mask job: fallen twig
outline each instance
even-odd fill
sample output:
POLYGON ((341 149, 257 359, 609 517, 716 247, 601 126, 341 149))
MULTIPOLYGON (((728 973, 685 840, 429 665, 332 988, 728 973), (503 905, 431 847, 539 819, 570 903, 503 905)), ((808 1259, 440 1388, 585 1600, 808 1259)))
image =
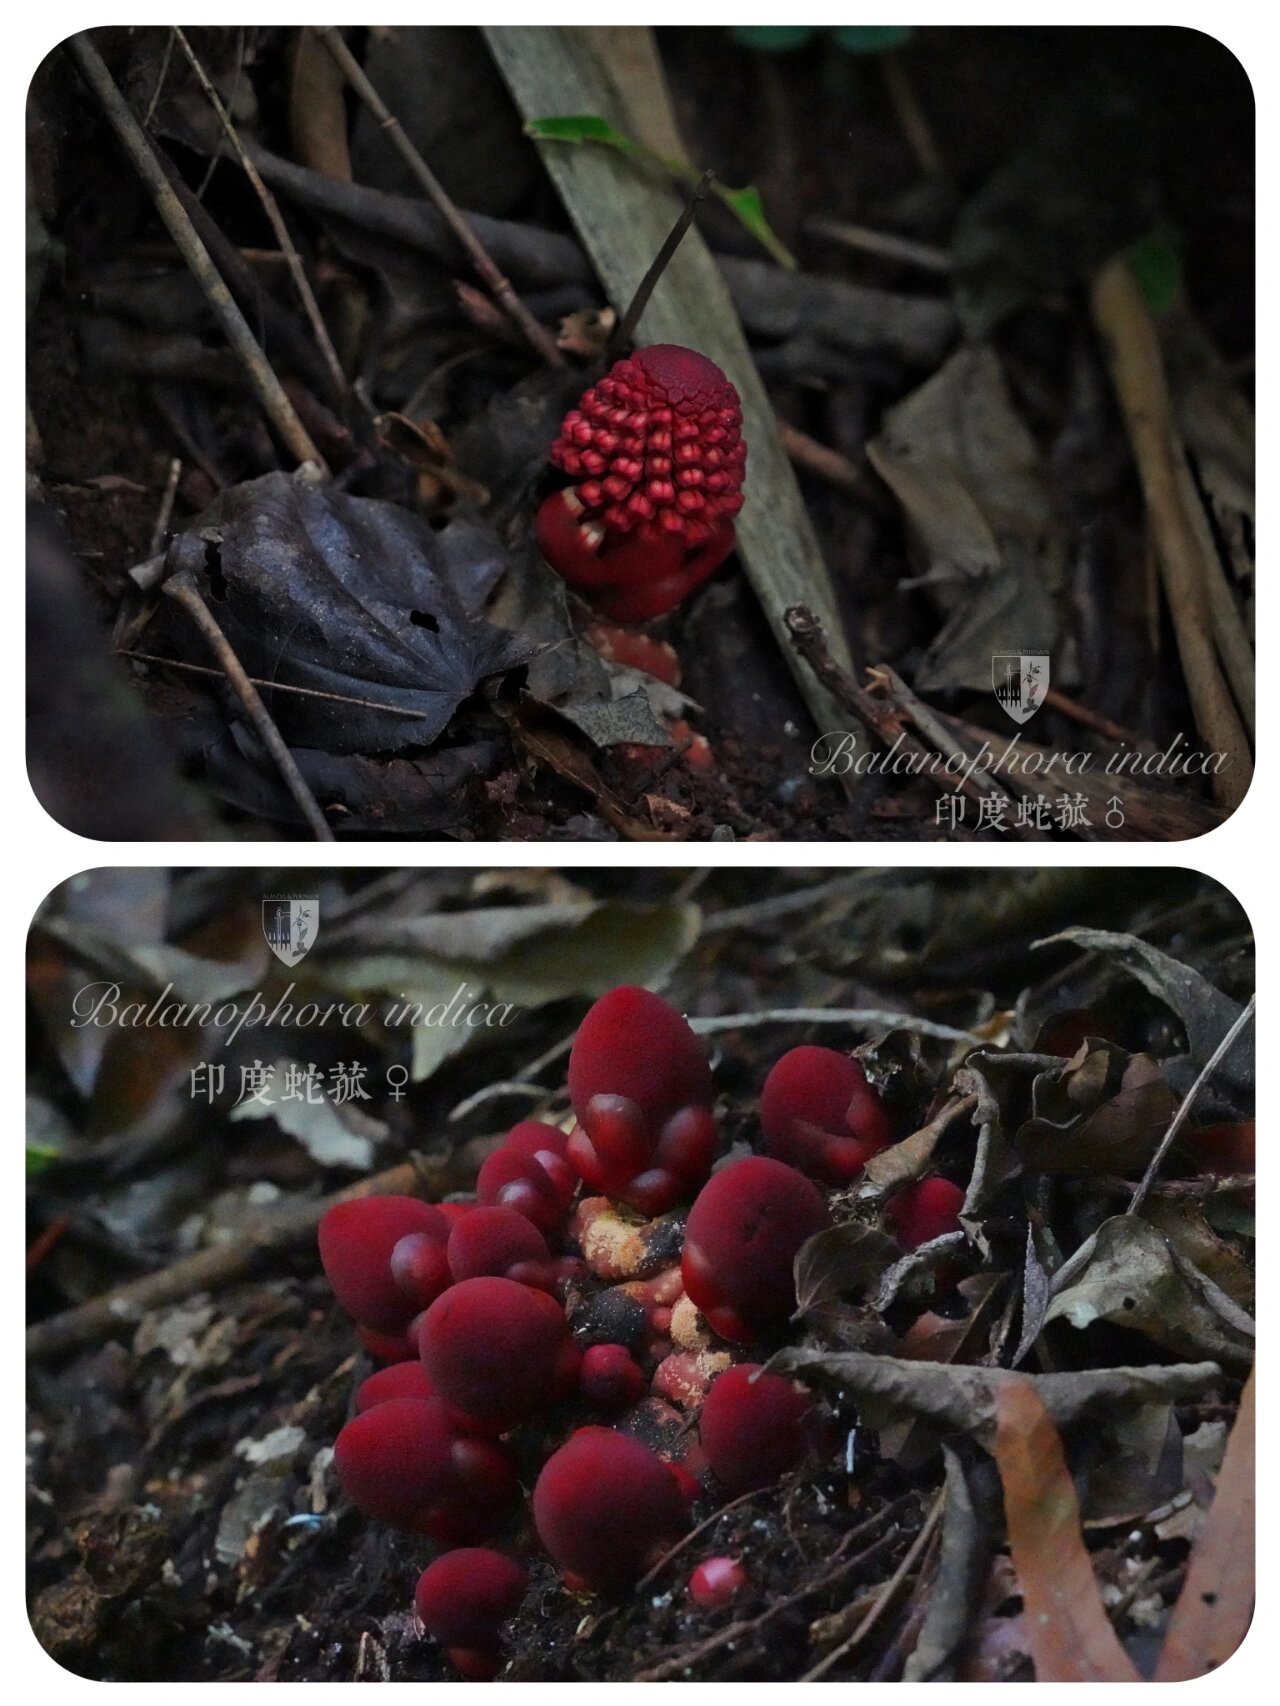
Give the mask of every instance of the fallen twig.
POLYGON ((529 312, 472 228, 413 145, 346 44, 338 30, 332 26, 318 26, 315 33, 362 102, 366 105, 415 179, 446 222, 485 284, 536 353, 551 367, 562 367, 565 361, 551 334, 529 312))
POLYGON ((779 438, 789 458, 795 465, 831 485, 853 495, 880 511, 888 507, 886 495, 882 486, 870 479, 858 465, 838 451, 822 443, 804 431, 779 418, 776 423, 779 438))
POLYGON ((1256 994, 1254 994, 1220 1041, 1182 1100, 1125 1211, 1130 1216, 1139 1210, 1171 1146, 1185 1123, 1200 1092, 1252 1018, 1256 1009, 1256 994))
POLYGON ((762 1615, 753 1619, 737 1619, 722 1627, 706 1639, 636 1674, 632 1680, 640 1682, 661 1681, 680 1676, 698 1662, 727 1646, 731 1648, 740 1643, 746 1635, 763 1629, 776 1619, 815 1594, 825 1590, 857 1569, 870 1563, 899 1538, 896 1526, 890 1533, 880 1535, 854 1558, 845 1556, 853 1543, 872 1532, 916 1502, 916 1496, 909 1492, 884 1507, 877 1513, 852 1529, 842 1538, 827 1568, 798 1589, 774 1602, 762 1615))
POLYGON ((229 345, 242 362, 266 414, 298 464, 311 463, 327 475, 326 464, 293 407, 178 198, 145 135, 87 34, 73 36, 67 45, 149 193, 157 211, 222 326, 229 345))
POLYGON ((265 747, 275 763, 287 788, 318 841, 333 841, 335 837, 276 725, 213 614, 208 608, 189 571, 182 569, 165 580, 161 589, 188 613, 215 655, 265 747))
MULTIPOLYGON (((413 719, 420 719, 420 711, 353 696, 247 676, 247 680, 256 688, 350 705, 413 719)), ((119 647, 116 655, 122 656, 208 677, 225 678, 222 670, 156 654, 119 647)))
POLYGON ((1106 264, 1094 280, 1091 295, 1093 316, 1105 344, 1112 375, 1139 474, 1185 678, 1200 733, 1212 750, 1226 758, 1225 767, 1212 778, 1215 799, 1230 811, 1245 797, 1253 771, 1248 741, 1214 650, 1213 602, 1209 590, 1210 569, 1204 561, 1194 524, 1187 512, 1179 471, 1184 453, 1168 390, 1159 342, 1140 291, 1123 255, 1106 264))
POLYGON ((182 1301, 198 1292, 220 1289, 248 1277, 268 1255, 306 1240, 332 1205, 377 1194, 439 1195, 461 1183, 454 1175, 452 1154, 437 1157, 417 1157, 326 1197, 309 1200, 260 1216, 251 1231, 226 1244, 204 1249, 30 1327, 26 1335, 26 1355, 31 1362, 47 1360, 109 1336, 136 1324, 147 1311, 182 1301))
POLYGON ((881 1589, 872 1605, 856 1623, 849 1635, 817 1664, 801 1677, 800 1681, 817 1681, 857 1647, 886 1611, 930 1540, 942 1516, 945 1494, 939 1491, 926 1519, 900 1563, 881 1589))
POLYGON ((793 1008, 703 1017, 691 1016, 687 1022, 697 1035, 711 1035, 723 1031, 773 1024, 840 1023, 853 1026, 905 1028, 943 1040, 967 1042, 978 1046, 985 1040, 974 1033, 903 1013, 876 1009, 810 1008, 793 1008))
POLYGON ((949 274, 954 268, 952 257, 947 251, 890 233, 883 233, 846 221, 817 217, 806 221, 805 229, 808 234, 833 241, 847 248, 876 255, 893 262, 911 266, 935 274, 949 274))
POLYGON ((337 398, 346 398, 349 387, 301 259, 275 199, 248 155, 228 112, 181 27, 171 26, 172 31, 213 109, 263 208, 289 270, 296 291, 328 370, 337 398))
MULTIPOLYGON (((942 793, 956 790, 978 801, 998 799, 1007 807, 1011 802, 1004 790, 974 769, 964 769, 954 778, 930 760, 939 756, 908 730, 895 708, 861 687, 832 656, 820 623, 806 606, 794 606, 786 612, 786 623, 799 653, 834 698, 877 735, 883 743, 924 761, 919 771, 942 793)), ((1017 840, 1043 839, 1039 831, 1015 821, 1008 830, 1017 840)))

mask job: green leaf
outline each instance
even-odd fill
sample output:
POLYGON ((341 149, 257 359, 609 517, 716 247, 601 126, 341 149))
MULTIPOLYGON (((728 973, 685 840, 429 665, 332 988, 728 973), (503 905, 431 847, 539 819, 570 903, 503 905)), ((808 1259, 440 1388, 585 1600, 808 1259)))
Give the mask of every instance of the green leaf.
POLYGON ((525 126, 526 133, 537 140, 556 141, 568 143, 592 142, 613 148, 625 154, 635 154, 640 152, 631 140, 613 128, 606 120, 594 115, 586 114, 547 117, 531 120, 525 126))
POLYGON ((738 26, 731 30, 732 38, 741 45, 761 52, 776 53, 793 51, 804 46, 814 34, 814 26, 776 26, 754 27, 738 26))
MULTIPOLYGON (((664 158, 636 144, 599 116, 587 114, 531 119, 525 125, 525 132, 536 140, 576 144, 593 143, 656 166, 681 182, 696 185, 702 174, 680 162, 664 158)), ((798 263, 769 226, 758 190, 753 185, 736 191, 716 182, 711 185, 712 191, 730 210, 744 227, 779 264, 794 271, 798 263)))
POLYGON ((58 1150, 51 1145, 32 1142, 27 1142, 25 1148, 25 1174, 28 1179, 34 1178, 46 1170, 49 1165, 58 1158, 58 1150))
POLYGON ((774 232, 767 219, 759 191, 753 184, 737 191, 715 184, 714 191, 749 233, 783 266, 794 271, 798 263, 774 232))
POLYGON ((1180 257, 1170 241, 1163 235, 1154 233, 1132 244, 1126 252, 1127 263, 1151 312, 1159 316, 1168 311, 1178 299, 1182 289, 1182 273, 1180 257))
POLYGON ((838 46, 844 51, 854 54, 876 54, 900 48, 909 42, 914 32, 911 26, 849 26, 834 28, 832 33, 838 46))
POLYGON ((395 1029, 412 1036, 414 1080, 425 1078, 479 1035, 497 1036, 505 1020, 469 1025, 457 1016, 482 1003, 491 1011, 509 1006, 513 1014, 572 996, 597 997, 618 984, 660 985, 698 938, 702 918, 696 906, 686 903, 587 902, 519 907, 495 907, 387 923, 373 918, 348 930, 337 954, 323 962, 329 983, 362 996, 383 992, 422 1009, 415 1021, 398 1020, 395 1029))

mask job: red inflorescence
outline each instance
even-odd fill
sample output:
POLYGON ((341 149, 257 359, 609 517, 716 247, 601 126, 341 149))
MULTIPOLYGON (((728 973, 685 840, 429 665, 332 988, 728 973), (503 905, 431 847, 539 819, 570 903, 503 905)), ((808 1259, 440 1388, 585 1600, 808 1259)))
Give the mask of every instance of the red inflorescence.
POLYGON ((416 1198, 390 1195, 365 1197, 333 1206, 323 1217, 317 1229, 321 1261, 330 1284, 340 1304, 365 1330, 388 1337, 390 1349, 413 1317, 450 1283, 445 1251, 450 1226, 438 1209, 416 1198))
POLYGON ((885 1220, 904 1249, 912 1250, 945 1234, 961 1230, 959 1212, 964 1200, 964 1191, 950 1180, 934 1176, 909 1185, 892 1197, 885 1207, 885 1220))
POLYGON ((364 1514, 398 1528, 427 1533, 449 1546, 486 1537, 500 1522, 518 1486, 514 1469, 502 1448, 468 1435, 450 1409, 438 1398, 397 1397, 374 1404, 345 1425, 334 1446, 337 1474, 348 1497, 364 1514))
POLYGON ((601 1344, 588 1347, 583 1356, 579 1380, 583 1396, 590 1403, 604 1409, 621 1410, 637 1403, 644 1394, 646 1383, 644 1374, 625 1347, 619 1344, 601 1344))
POLYGON ((497 1151, 484 1160, 477 1178, 477 1194, 480 1205, 506 1207, 523 1215, 546 1234, 560 1227, 577 1185, 577 1175, 566 1159, 567 1135, 554 1126, 533 1120, 520 1122, 512 1128, 497 1151))
POLYGON ((654 344, 616 363, 565 417, 550 460, 575 483, 544 500, 535 524, 540 546, 552 567, 614 621, 640 622, 667 612, 712 574, 734 547, 733 518, 741 507, 746 448, 741 437, 741 400, 721 370, 704 356, 680 346, 654 344))
POLYGON ((704 1609, 719 1609, 730 1603, 748 1584, 749 1579, 746 1570, 738 1559, 726 1555, 705 1560, 694 1569, 689 1580, 689 1594, 695 1604, 704 1609))
POLYGON ((555 1275, 550 1251, 542 1234, 530 1220, 513 1209, 502 1207, 480 1207, 456 1223, 448 1238, 447 1254, 450 1273, 456 1282, 486 1276, 503 1277, 544 1290, 553 1289, 555 1275))
POLYGON ((700 1192, 689 1214, 682 1264, 685 1290, 715 1332, 738 1343, 769 1333, 784 1325, 796 1306, 792 1263, 803 1242, 831 1224, 825 1200, 813 1183, 797 1170, 775 1159, 751 1156, 732 1163, 713 1176, 700 1192))
POLYGON ((538 1535, 551 1556, 574 1586, 606 1591, 631 1585, 687 1527, 687 1506, 680 1484, 669 1466, 640 1441, 597 1425, 579 1429, 545 1464, 534 1488, 533 1513, 538 1535))
POLYGON ((858 1062, 836 1051, 818 1046, 801 1046, 786 1053, 769 1072, 762 1091, 760 1113, 769 1154, 831 1184, 846 1184, 861 1171, 870 1157, 889 1143, 892 1134, 881 1100, 858 1062))
POLYGON ((576 1385, 581 1357, 562 1308, 549 1294, 501 1277, 477 1277, 456 1283, 430 1306, 419 1325, 419 1348, 425 1372, 433 1387, 453 1410, 488 1430, 504 1431, 554 1403, 576 1385))
POLYGON ((711 1077, 704 1051, 681 1014, 647 990, 624 986, 599 999, 586 1015, 574 1041, 568 1068, 569 1091, 578 1123, 568 1139, 567 1158, 590 1187, 654 1215, 663 1211, 705 1178, 713 1156, 716 1135, 711 1077))
POLYGON ((527 1586, 527 1572, 518 1561, 490 1549, 465 1547, 449 1551, 429 1565, 419 1579, 415 1592, 415 1607, 426 1630, 448 1649, 450 1660, 467 1676, 480 1681, 494 1676, 501 1667, 499 1636, 501 1626, 518 1611, 527 1586))
POLYGON ((809 1443, 807 1424, 811 1405, 806 1393, 781 1376, 759 1373, 760 1364, 738 1364, 719 1375, 711 1386, 700 1413, 699 1428, 701 1442, 713 1472, 727 1490, 735 1494, 771 1485, 803 1458, 809 1443))
POLYGON ((354 1402, 357 1413, 362 1413, 392 1399, 407 1398, 425 1399, 436 1395, 414 1351, 414 1360, 399 1361, 368 1376, 356 1390, 354 1402))

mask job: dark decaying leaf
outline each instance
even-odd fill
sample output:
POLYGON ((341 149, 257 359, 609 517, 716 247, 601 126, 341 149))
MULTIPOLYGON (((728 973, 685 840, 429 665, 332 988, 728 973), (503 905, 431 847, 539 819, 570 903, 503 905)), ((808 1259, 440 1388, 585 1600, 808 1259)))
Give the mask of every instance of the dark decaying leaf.
POLYGON ((1245 1637, 1253 1614, 1256 1492, 1255 1377, 1250 1372, 1216 1485, 1214 1501, 1192 1551, 1183 1590, 1172 1612, 1154 1678, 1162 1682, 1188 1680, 1220 1667, 1237 1649, 1245 1637))
POLYGON ((978 1097, 972 1120, 979 1130, 972 1173, 961 1215, 971 1235, 985 1252, 990 1249, 981 1216, 997 1190, 1023 1170, 1012 1139, 1029 1108, 1031 1087, 1037 1073, 1060 1064, 1054 1057, 1029 1054, 1006 1054, 991 1050, 975 1050, 953 1076, 952 1089, 957 1095, 978 1097))
MULTIPOLYGON (((469 812, 468 785, 491 773, 506 750, 497 740, 480 740, 455 746, 439 744, 429 752, 399 758, 328 753, 296 746, 292 754, 311 792, 325 809, 338 833, 430 835, 456 826, 469 812)), ((230 801, 243 810, 279 823, 302 823, 302 814, 249 725, 236 721, 200 750, 211 783, 230 801)))
POLYGON ((1010 1549, 1023 1596, 1025 1629, 1038 1681, 1138 1681, 1138 1672, 1124 1650, 1107 1615, 1081 1529, 1078 1503, 1061 1442, 1049 1412, 1030 1378, 1015 1376, 996 1396, 993 1450, 1001 1477, 1010 1549))
POLYGON ((1066 524, 1053 498, 1048 472, 1031 433, 1014 410, 996 353, 985 346, 969 346, 957 352, 916 391, 892 408, 884 418, 879 436, 867 446, 867 455, 900 502, 921 555, 924 581, 946 619, 913 681, 919 690, 990 689, 992 655, 1006 648, 1013 628, 1054 652, 1054 677, 1069 681, 1076 670, 1071 646, 1065 641, 1057 601, 1066 582, 1066 524))
POLYGON ((899 1254, 897 1243, 881 1229, 851 1220, 826 1229, 807 1240, 795 1256, 794 1273, 798 1315, 803 1315, 816 1306, 850 1292, 864 1293, 899 1254))
POLYGON ((870 1158, 864 1169, 861 1197, 879 1197, 901 1185, 920 1178, 928 1171, 934 1151, 947 1129, 967 1112, 976 1112, 977 1095, 951 1099, 935 1117, 906 1137, 870 1158))
MULTIPOLYGON (((1186 1030, 1191 1061, 1198 1068, 1205 1064, 1241 1012, 1241 1005, 1226 995, 1195 970, 1132 934, 1071 926, 1035 944, 1038 948, 1065 941, 1105 956, 1122 967, 1178 1016, 1186 1030)), ((1242 1091, 1252 1090, 1254 1049, 1252 1031, 1246 1028, 1217 1068, 1217 1078, 1242 1091)))
MULTIPOLYGON (((502 631, 484 616, 486 601, 507 567, 503 546, 488 526, 464 512, 439 532, 409 512, 384 501, 356 498, 274 472, 221 494, 186 540, 187 554, 204 563, 198 575, 205 596, 249 675, 364 701, 359 705, 292 694, 265 695, 281 732, 292 743, 336 753, 392 751, 433 742, 459 706, 487 678, 527 660, 532 648, 525 636, 502 631)), ((195 635, 179 630, 190 651, 197 648, 195 635)))
MULTIPOLYGON (((978 1364, 988 1360, 994 1306, 1003 1292, 1006 1275, 981 1274, 961 1282, 959 1289, 970 1307, 967 1316, 957 1319, 926 1311, 915 1320, 895 1349, 899 1358, 936 1364, 978 1364)), ((922 1466, 938 1450, 942 1437, 937 1426, 924 1417, 916 1416, 890 1423, 880 1431, 880 1453, 910 1473, 922 1466)))
POLYGON ((869 1426, 878 1426, 892 1416, 921 1415, 986 1440, 995 1428, 997 1398, 1008 1384, 1031 1381, 1058 1427, 1065 1427, 1088 1415, 1105 1415, 1116 1406, 1149 1403, 1165 1398, 1183 1402, 1203 1393, 1223 1377, 1217 1363, 1204 1362, 1159 1366, 1122 1366, 1029 1376, 1002 1369, 916 1361, 855 1351, 839 1352, 796 1346, 781 1350, 768 1366, 775 1370, 821 1376, 856 1398, 869 1426))
POLYGON ((1081 1330, 1100 1320, 1143 1334, 1178 1355, 1211 1358, 1235 1366, 1250 1364, 1254 1353, 1254 1325, 1249 1315, 1212 1281, 1191 1265, 1159 1230, 1137 1216, 1117 1215, 1106 1221, 1069 1259, 1055 1277, 1053 1296, 1045 1316, 1045 1325, 1060 1317, 1081 1330))
POLYGON ((950 1681, 954 1675, 954 1660, 973 1629, 994 1544, 998 1506, 987 1483, 992 1465, 985 1459, 967 1471, 959 1451, 944 1444, 945 1490, 941 1546, 935 1580, 915 1647, 905 1662, 903 1681, 950 1681))
POLYGON ((1149 1054, 1132 1055, 1110 1043, 1089 1040, 1073 1059, 1038 1075, 1032 1089, 1033 1116, 1017 1131, 1017 1147, 1029 1168, 1058 1175, 1108 1174, 1138 1174, 1154 1152, 1177 1107, 1178 1098, 1163 1077, 1159 1064, 1149 1054))
POLYGON ((1236 1248, 1220 1237, 1208 1223, 1200 1206, 1184 1199, 1148 1196, 1142 1207, 1142 1218, 1158 1228, 1183 1257, 1243 1308, 1252 1313, 1255 1294, 1255 1280, 1252 1268, 1236 1248))

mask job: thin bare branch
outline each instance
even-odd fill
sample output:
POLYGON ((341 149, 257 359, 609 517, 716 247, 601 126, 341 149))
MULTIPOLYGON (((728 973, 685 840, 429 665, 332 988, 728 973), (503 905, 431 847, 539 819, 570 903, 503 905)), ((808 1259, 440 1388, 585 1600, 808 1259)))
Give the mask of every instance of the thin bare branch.
POLYGON ((67 46, 152 198, 154 206, 220 322, 230 347, 242 362, 265 413, 298 464, 312 463, 323 475, 329 473, 324 460, 298 416, 242 314, 170 184, 148 140, 87 33, 72 37, 67 46))
POLYGON ((550 332, 527 309, 451 198, 413 145, 346 44, 338 30, 332 26, 318 26, 315 32, 361 101, 366 105, 428 198, 439 211, 485 284, 538 355, 552 367, 562 367, 565 361, 550 332))
POLYGON ((297 293, 327 367, 337 398, 346 398, 349 386, 300 257, 275 199, 248 155, 229 114, 182 28, 171 25, 173 34, 186 57, 260 201, 289 269, 297 293))

